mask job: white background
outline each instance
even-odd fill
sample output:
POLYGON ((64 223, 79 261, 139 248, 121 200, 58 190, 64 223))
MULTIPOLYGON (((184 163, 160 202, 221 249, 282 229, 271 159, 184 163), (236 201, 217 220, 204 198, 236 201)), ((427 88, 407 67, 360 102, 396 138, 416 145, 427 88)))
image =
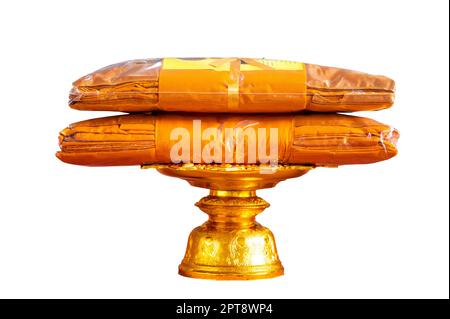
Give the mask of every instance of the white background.
POLYGON ((0 103, 1 107, 0 224, 0 297, 79 298, 194 298, 198 297, 239 298, 449 298, 449 281, 448 146, 449 140, 448 1, 223 1, 79 1, 2 1, 0 5, 0 103), (394 159, 376 164, 316 170, 301 178, 283 182, 275 188, 258 192, 273 205, 258 218, 275 233, 280 255, 286 270, 285 276, 276 279, 248 282, 221 282, 189 279, 177 276, 177 267, 182 258, 189 231, 207 218, 192 204, 208 192, 140 167, 93 168, 67 165, 55 159, 58 132, 72 122, 111 114, 75 111, 66 106, 72 80, 101 67, 127 59, 165 56, 242 56, 287 59, 354 69, 392 77, 397 83, 397 99, 393 109, 361 114, 394 126, 400 130, 399 155, 394 159))

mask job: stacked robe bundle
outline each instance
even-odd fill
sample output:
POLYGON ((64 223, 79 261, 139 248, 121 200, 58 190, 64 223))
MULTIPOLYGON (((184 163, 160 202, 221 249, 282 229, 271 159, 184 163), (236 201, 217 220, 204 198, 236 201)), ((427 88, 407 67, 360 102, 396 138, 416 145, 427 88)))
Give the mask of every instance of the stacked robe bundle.
MULTIPOLYGON (((397 154, 396 144, 399 134, 395 129, 370 119, 335 113, 380 110, 392 106, 394 100, 395 82, 387 77, 336 68, 296 62, 245 58, 164 58, 133 60, 111 65, 87 75, 74 82, 69 98, 69 106, 77 110, 107 111, 119 111, 133 114, 94 119, 72 124, 59 133, 60 150, 56 157, 67 163, 92 166, 127 165, 138 165, 160 163, 171 163, 170 150, 177 141, 169 138, 173 129, 184 127, 194 139, 192 124, 194 120, 200 120, 203 128, 231 128, 278 129, 278 164, 302 164, 330 166, 371 163, 388 159, 397 154)), ((222 155, 226 150, 227 142, 221 141, 222 155)), ((202 148, 209 141, 201 139, 202 148)), ((250 158, 246 152, 244 164, 250 158)), ((242 163, 234 158, 232 163, 242 163)))

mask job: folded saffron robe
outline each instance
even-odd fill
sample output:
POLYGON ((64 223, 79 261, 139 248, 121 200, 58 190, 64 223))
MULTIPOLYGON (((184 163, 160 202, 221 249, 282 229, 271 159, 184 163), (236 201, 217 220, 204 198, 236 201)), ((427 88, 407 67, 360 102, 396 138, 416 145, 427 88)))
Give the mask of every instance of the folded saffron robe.
POLYGON ((93 119, 72 124, 61 132, 59 137, 60 151, 56 154, 59 159, 67 163, 92 166, 135 165, 184 162, 195 163, 207 163, 254 164, 265 163, 269 155, 276 158, 276 162, 282 164, 303 164, 323 166, 335 166, 349 164, 363 164, 376 162, 388 159, 397 154, 396 144, 399 134, 395 129, 371 119, 341 114, 244 114, 161 113, 153 114, 133 114, 93 119))
POLYGON ((131 112, 166 111, 232 113, 279 113, 305 111, 324 112, 345 112, 378 110, 390 107, 394 100, 395 82, 387 77, 374 75, 337 68, 287 61, 241 58, 199 58, 195 59, 169 58, 145 59, 128 61, 108 66, 87 75, 74 82, 69 99, 69 104, 72 108, 82 110, 96 110, 131 112))

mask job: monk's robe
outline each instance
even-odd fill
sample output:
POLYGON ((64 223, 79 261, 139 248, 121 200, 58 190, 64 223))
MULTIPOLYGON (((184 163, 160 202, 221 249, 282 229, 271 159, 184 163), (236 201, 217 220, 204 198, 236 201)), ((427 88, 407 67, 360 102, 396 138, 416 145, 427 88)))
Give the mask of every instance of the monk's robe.
POLYGON ((139 165, 161 163, 199 163, 264 164, 276 157, 276 163, 324 166, 334 166, 350 164, 364 164, 387 160, 397 154, 396 144, 399 134, 396 130, 389 126, 367 118, 338 114, 244 114, 156 113, 154 114, 133 114, 93 119, 72 124, 61 132, 59 138, 60 150, 56 155, 62 161, 73 164, 93 166, 128 165, 139 165))
POLYGON ((133 60, 111 65, 87 75, 74 82, 70 95, 69 105, 75 109, 131 112, 170 111, 217 113, 281 113, 305 111, 322 112, 345 112, 379 110, 392 106, 394 100, 395 82, 384 76, 374 75, 343 69, 296 62, 259 59, 237 58, 199 58, 195 59, 163 58, 153 59, 133 60))

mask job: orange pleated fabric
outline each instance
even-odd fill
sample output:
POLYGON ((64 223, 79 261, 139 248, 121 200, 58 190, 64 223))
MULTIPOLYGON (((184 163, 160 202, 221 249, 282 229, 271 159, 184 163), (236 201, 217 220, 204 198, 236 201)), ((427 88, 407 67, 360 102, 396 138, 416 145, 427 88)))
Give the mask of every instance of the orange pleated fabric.
MULTIPOLYGON (((155 114, 133 114, 93 119, 72 124, 60 132, 59 141, 61 149, 56 156, 63 161, 72 164, 94 166, 127 165, 137 165, 157 163, 172 163, 171 150, 181 138, 173 138, 173 132, 177 129, 188 133, 190 162, 194 161, 194 143, 199 143, 202 150, 215 138, 207 138, 195 131, 194 126, 200 124, 201 134, 210 127, 217 132, 222 163, 226 162, 226 153, 235 153, 240 137, 245 140, 245 154, 243 163, 249 163, 249 153, 254 145, 259 145, 262 131, 266 133, 265 147, 269 149, 271 129, 276 129, 278 164, 303 164, 323 166, 334 166, 350 164, 367 164, 389 159, 397 154, 396 143, 399 135, 397 131, 391 127, 370 119, 355 116, 336 114, 215 114, 211 115, 196 113, 159 113, 155 114), (225 136, 226 129, 241 133, 233 135, 233 144, 225 136), (255 144, 249 143, 248 128, 255 138, 255 144)), ((231 163, 238 163, 234 156, 231 163)), ((204 163, 203 157, 200 162, 204 163)))
POLYGON ((111 65, 87 75, 74 82, 70 95, 69 105, 74 109, 130 112, 167 111, 217 113, 279 113, 304 111, 323 112, 348 112, 378 110, 390 107, 394 102, 395 82, 385 76, 373 75, 355 71, 298 62, 241 58, 201 58, 195 59, 163 58, 134 60, 111 65))

